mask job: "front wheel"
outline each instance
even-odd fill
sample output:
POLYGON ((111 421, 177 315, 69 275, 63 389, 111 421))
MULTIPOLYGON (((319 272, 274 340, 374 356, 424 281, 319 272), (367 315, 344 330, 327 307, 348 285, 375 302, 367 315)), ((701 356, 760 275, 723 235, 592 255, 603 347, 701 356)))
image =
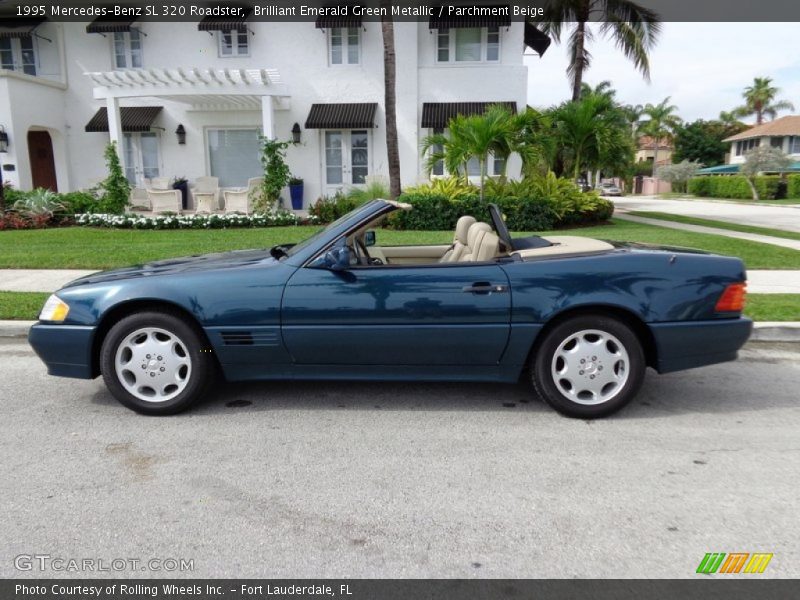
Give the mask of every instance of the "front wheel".
POLYGON ((533 385, 539 395, 553 408, 566 416, 589 419, 607 416, 621 409, 636 395, 643 381, 646 364, 643 349, 635 333, 624 323, 612 317, 587 315, 570 319, 556 326, 545 335, 532 360, 533 385))
POLYGON ((125 406, 139 413, 151 415, 165 415, 178 413, 188 408, 197 401, 211 384, 214 371, 213 359, 205 346, 202 336, 195 328, 177 316, 162 312, 141 312, 124 318, 111 328, 102 345, 100 359, 101 370, 105 383, 113 395, 125 406))

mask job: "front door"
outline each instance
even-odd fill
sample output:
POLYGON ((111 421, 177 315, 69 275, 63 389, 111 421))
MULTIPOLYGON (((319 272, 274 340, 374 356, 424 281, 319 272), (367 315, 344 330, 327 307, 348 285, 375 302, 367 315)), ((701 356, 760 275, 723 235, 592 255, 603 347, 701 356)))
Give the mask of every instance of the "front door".
POLYGON ((134 186, 144 186, 144 179, 150 180, 160 176, 160 162, 159 137, 157 133, 151 132, 143 132, 141 133, 125 133, 123 145, 124 151, 125 173, 127 180, 134 186))
POLYGON ((323 159, 325 188, 327 195, 332 195, 341 190, 346 191, 354 186, 358 186, 366 183, 366 179, 370 172, 370 160, 371 156, 370 141, 370 134, 368 130, 324 130, 323 135, 324 154, 323 159))
POLYGON ((375 266, 355 268, 343 272, 309 267, 298 269, 286 285, 282 302, 282 326, 283 338, 295 362, 307 365, 385 365, 390 366, 497 365, 507 344, 510 328, 511 297, 505 272, 495 264, 462 263, 450 265, 413 266, 375 266))
POLYGON ((27 137, 28 143, 29 159, 32 177, 32 185, 33 189, 42 188, 57 192, 58 190, 52 142, 50 134, 45 131, 29 131, 27 137))

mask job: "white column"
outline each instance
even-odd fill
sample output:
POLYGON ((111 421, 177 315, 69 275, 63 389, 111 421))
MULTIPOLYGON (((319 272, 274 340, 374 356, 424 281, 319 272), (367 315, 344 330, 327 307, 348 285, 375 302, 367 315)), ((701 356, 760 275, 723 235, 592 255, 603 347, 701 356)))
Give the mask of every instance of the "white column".
POLYGON ((108 120, 110 141, 116 144, 116 148, 120 161, 121 166, 124 168, 124 152, 122 146, 122 137, 123 137, 119 102, 118 98, 110 97, 107 100, 107 114, 108 120))
POLYGON ((272 96, 262 96, 262 131, 264 136, 271 139, 275 139, 274 116, 274 109, 272 96))

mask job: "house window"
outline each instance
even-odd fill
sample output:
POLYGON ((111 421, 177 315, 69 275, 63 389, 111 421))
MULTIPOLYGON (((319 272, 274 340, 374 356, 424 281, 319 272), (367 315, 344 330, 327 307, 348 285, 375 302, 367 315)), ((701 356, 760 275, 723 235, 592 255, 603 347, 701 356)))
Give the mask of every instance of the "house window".
POLYGON ((760 146, 760 138, 754 138, 752 139, 737 141, 736 146, 736 155, 740 156, 746 153, 756 147, 760 146))
POLYGON ((132 29, 128 32, 115 32, 113 36, 114 64, 116 69, 142 68, 143 64, 142 59, 142 45, 141 34, 137 29, 132 29))
POLYGON ((23 37, 21 38, 0 38, 0 68, 11 70, 17 70, 29 75, 35 76, 37 71, 37 65, 35 45, 33 37, 23 37))
POLYGON ((218 48, 220 57, 244 57, 249 56, 249 45, 248 30, 245 28, 240 28, 227 31, 218 31, 218 48))
POLYGON ((800 154, 800 136, 791 136, 789 140, 788 154, 800 154))
POLYGON ((335 27, 329 29, 329 61, 331 65, 348 65, 359 64, 360 60, 360 33, 359 28, 355 27, 341 28, 343 27, 335 27))
POLYGON ((219 177, 219 187, 243 187, 247 185, 248 179, 263 175, 263 170, 260 160, 260 130, 255 128, 249 129, 215 129, 207 129, 207 144, 209 171, 211 176, 219 177))
POLYGON ((160 147, 159 136, 154 132, 144 132, 140 133, 124 133, 123 140, 123 148, 126 179, 133 185, 142 185, 145 179, 151 180, 160 176, 160 147))
POLYGON ((500 58, 500 27, 484 27, 482 28, 458 28, 450 30, 437 30, 437 40, 436 59, 438 63, 459 62, 498 62, 500 58))
POLYGON ((784 144, 784 138, 782 137, 771 137, 770 140, 770 146, 774 148, 777 148, 782 149, 784 144))

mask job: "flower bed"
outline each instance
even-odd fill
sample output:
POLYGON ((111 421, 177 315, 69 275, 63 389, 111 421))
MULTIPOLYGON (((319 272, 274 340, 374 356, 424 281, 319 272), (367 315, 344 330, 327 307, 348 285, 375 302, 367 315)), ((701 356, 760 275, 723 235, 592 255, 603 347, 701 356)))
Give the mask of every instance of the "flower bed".
POLYGON ((289 226, 304 224, 313 224, 317 220, 313 217, 301 219, 291 212, 285 211, 276 211, 267 213, 255 214, 209 214, 173 215, 143 216, 132 214, 117 215, 113 214, 83 214, 75 215, 76 224, 84 226, 129 229, 210 229, 241 228, 289 226))

